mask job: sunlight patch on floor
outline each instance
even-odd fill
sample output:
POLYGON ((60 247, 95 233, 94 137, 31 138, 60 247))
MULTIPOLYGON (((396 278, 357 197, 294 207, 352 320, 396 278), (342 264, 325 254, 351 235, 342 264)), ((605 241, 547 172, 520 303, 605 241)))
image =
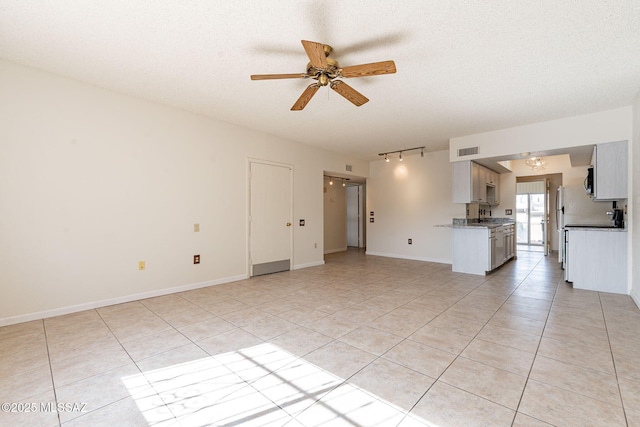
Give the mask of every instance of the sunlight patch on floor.
POLYGON ((403 420, 402 426, 434 426, 424 420, 413 417, 406 417, 406 411, 351 384, 323 369, 269 343, 162 368, 123 378, 124 382, 150 426, 194 426, 217 425, 240 426, 369 426, 373 427, 396 426, 403 420))

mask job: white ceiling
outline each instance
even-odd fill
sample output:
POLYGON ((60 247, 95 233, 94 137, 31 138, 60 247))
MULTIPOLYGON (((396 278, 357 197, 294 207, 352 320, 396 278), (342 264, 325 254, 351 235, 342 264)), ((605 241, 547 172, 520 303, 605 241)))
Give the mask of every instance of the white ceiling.
POLYGON ((630 105, 640 86, 640 0, 434 1, 416 0, 394 1, 368 0, 331 1, 109 0, 0 0, 0 58, 74 78, 91 84, 162 103, 293 140, 373 160, 380 152, 425 145, 429 151, 448 149, 448 138, 630 105), (289 111, 309 80, 250 81, 250 74, 303 73, 308 60, 299 40, 303 39, 330 44, 334 49, 332 56, 344 66, 394 59, 398 72, 391 75, 351 79, 347 82, 371 100, 358 108, 327 88, 321 88, 303 112, 289 111))

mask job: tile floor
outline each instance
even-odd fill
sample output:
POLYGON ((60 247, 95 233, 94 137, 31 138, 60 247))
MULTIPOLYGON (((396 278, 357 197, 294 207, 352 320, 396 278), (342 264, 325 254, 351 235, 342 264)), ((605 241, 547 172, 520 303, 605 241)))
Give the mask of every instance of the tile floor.
POLYGON ((379 426, 640 426, 640 312, 629 296, 575 290, 561 280, 561 271, 555 259, 533 252, 521 252, 517 258, 486 278, 452 273, 449 265, 367 256, 356 250, 328 256, 324 266, 273 275, 0 328, 0 401, 12 404, 0 411, 0 426, 193 426, 216 425, 249 426, 323 426, 346 425, 379 426))

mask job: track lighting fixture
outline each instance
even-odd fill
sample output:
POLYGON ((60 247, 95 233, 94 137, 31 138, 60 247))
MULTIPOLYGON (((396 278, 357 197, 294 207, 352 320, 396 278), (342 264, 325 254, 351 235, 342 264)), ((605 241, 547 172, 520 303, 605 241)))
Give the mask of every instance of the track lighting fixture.
POLYGON ((403 155, 402 157, 403 152, 406 152, 416 150, 420 150, 421 157, 424 157, 424 151, 426 147, 424 146, 420 146, 422 147, 416 147, 407 149, 392 151, 381 153, 379 153, 379 156, 383 156, 385 161, 388 162, 390 161, 389 156, 389 154, 398 153, 399 153, 398 161, 403 161, 403 155))
POLYGON ((349 178, 337 177, 330 176, 326 175, 324 175, 324 177, 329 179, 329 185, 332 186, 334 185, 334 179, 336 180, 340 180, 342 183, 342 187, 346 187, 346 183, 350 180, 349 178))

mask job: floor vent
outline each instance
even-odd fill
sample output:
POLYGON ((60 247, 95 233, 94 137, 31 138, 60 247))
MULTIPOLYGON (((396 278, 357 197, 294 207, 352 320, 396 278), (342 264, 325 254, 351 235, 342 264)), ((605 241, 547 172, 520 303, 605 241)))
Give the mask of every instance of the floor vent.
POLYGON ((458 157, 462 157, 467 156, 474 155, 478 154, 479 150, 478 146, 474 147, 473 147, 458 149, 458 157))

